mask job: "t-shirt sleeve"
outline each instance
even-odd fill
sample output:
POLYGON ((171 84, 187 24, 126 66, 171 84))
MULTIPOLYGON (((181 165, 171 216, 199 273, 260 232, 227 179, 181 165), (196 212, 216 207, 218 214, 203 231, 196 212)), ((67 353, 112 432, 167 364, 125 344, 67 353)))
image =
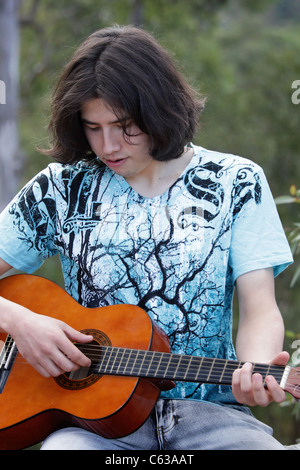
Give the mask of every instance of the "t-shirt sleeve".
POLYGON ((244 199, 240 194, 239 203, 236 205, 237 211, 232 227, 231 243, 229 263, 233 271, 233 277, 234 281, 241 275, 254 270, 273 267, 275 277, 294 261, 293 260, 289 244, 286 237, 276 206, 267 181, 263 171, 259 168, 258 172, 253 175, 253 181, 249 183, 247 190, 249 196, 250 187, 253 187, 251 197, 246 197, 246 190, 243 195, 244 199))
POLYGON ((45 259, 56 254, 54 240, 56 229, 56 214, 55 199, 53 193, 53 189, 48 168, 40 173, 23 188, 12 201, 3 211, 0 215, 0 257, 13 267, 19 270, 31 273, 40 267, 45 259))

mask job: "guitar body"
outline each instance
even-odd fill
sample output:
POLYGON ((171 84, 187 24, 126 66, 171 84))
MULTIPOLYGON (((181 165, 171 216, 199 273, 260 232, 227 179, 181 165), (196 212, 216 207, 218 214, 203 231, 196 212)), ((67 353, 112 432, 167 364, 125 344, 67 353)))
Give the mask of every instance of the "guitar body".
MULTIPOLYGON (((64 374, 62 382, 53 378, 44 378, 33 369, 18 353, 4 388, 0 396, 0 449, 20 449, 41 441, 52 432, 63 427, 78 426, 97 433, 107 438, 116 438, 129 434, 141 426, 149 415, 160 393, 159 387, 152 381, 148 379, 107 375, 89 375, 77 380, 70 379, 64 374)), ((78 330, 93 334, 96 341, 100 344, 143 350, 169 351, 169 343, 166 335, 153 323, 145 312, 137 306, 121 305, 97 308, 83 308, 62 289, 52 282, 37 276, 25 275, 15 275, 0 280, 0 295, 26 307, 37 313, 60 319, 78 330)), ((5 340, 5 335, 1 335, 0 340, 5 340)))

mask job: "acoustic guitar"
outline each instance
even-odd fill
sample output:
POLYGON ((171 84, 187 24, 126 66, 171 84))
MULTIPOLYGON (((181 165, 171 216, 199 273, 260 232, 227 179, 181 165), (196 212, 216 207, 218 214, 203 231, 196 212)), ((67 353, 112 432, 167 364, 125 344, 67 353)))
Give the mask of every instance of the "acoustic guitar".
MULTIPOLYGON (((174 386, 173 380, 230 385, 233 371, 244 364, 237 361, 172 354, 166 334, 152 321, 143 309, 130 305, 119 305, 96 308, 86 308, 81 306, 56 284, 41 277, 30 275, 15 275, 0 279, 0 295, 38 313, 60 319, 76 329, 93 336, 94 340, 88 344, 76 344, 91 360, 91 366, 71 373, 66 373, 56 378, 44 378, 22 358, 12 337, 0 334, 3 344, 0 354, 0 450, 21 449, 39 442, 52 432, 63 427, 78 426, 108 438, 117 438, 131 433, 140 427, 148 417, 159 396, 161 389, 168 389, 174 386)), ((259 364, 254 364, 253 372, 258 372, 265 377, 270 374, 274 376, 283 389, 293 395, 296 399, 300 399, 300 368, 259 364)))

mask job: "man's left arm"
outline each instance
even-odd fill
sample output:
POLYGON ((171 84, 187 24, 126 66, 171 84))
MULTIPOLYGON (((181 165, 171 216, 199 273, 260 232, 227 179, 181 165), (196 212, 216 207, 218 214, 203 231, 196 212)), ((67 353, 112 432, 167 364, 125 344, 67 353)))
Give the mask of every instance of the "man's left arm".
POLYGON ((257 362, 284 365, 289 361, 289 353, 282 351, 284 336, 284 326, 282 317, 276 302, 274 282, 273 269, 269 268, 250 272, 240 276, 237 280, 237 291, 239 307, 239 324, 236 345, 237 359, 246 363, 241 369, 237 369, 233 375, 232 387, 233 393, 238 402, 251 406, 259 405, 264 407, 273 401, 280 403, 285 400, 285 394, 273 376, 266 377, 266 389, 260 374, 252 374, 252 363, 257 362))

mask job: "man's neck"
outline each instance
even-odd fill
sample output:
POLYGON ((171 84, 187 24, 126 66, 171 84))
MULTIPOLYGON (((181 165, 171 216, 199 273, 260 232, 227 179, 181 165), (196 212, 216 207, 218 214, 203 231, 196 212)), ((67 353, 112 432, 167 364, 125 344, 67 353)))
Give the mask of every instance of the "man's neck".
POLYGON ((193 149, 188 147, 179 158, 162 162, 153 160, 153 165, 147 169, 147 171, 134 176, 133 178, 126 178, 129 185, 139 194, 147 198, 153 198, 163 194, 174 184, 184 171, 189 164, 193 156, 193 149))

